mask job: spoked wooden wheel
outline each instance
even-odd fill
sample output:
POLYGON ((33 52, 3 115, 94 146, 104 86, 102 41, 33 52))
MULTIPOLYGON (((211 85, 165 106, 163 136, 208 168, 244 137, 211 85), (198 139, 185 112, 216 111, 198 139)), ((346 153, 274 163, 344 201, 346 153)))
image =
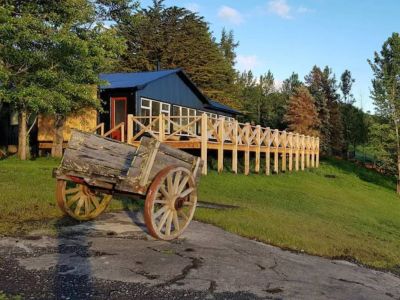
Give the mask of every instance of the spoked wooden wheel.
POLYGON ((191 173, 188 169, 181 167, 172 167, 164 168, 155 178, 149 188, 146 198, 144 212, 145 223, 151 235, 156 238, 166 240, 171 240, 179 236, 186 229, 193 217, 197 202, 197 192, 195 183, 191 173))
POLYGON ((76 220, 89 220, 95 218, 105 210, 112 198, 112 195, 105 194, 91 189, 85 185, 75 183, 71 181, 57 180, 56 196, 58 205, 62 211, 69 215, 76 220))

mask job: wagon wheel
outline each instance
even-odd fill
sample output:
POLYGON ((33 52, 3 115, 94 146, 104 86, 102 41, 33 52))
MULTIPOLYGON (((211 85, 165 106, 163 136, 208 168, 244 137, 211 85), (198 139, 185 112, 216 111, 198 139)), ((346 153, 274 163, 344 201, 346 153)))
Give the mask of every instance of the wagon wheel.
POLYGON ((156 238, 166 240, 171 240, 179 236, 186 228, 193 217, 197 202, 197 192, 195 182, 190 171, 187 168, 171 166, 164 169, 155 177, 149 188, 146 198, 144 212, 145 223, 151 235, 156 238))
POLYGON ((83 221, 93 219, 103 212, 108 205, 112 198, 112 195, 102 193, 91 189, 87 186, 82 184, 77 184, 71 181, 57 180, 56 197, 58 205, 62 211, 77 220, 83 221))

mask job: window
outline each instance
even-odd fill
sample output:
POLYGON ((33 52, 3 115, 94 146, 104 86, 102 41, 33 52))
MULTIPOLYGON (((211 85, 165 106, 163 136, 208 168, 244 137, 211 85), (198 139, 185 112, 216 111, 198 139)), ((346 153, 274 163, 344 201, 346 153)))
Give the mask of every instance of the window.
MULTIPOLYGON (((146 125, 150 124, 154 119, 149 117, 158 117, 160 113, 169 116, 170 112, 170 104, 144 98, 141 98, 141 116, 149 118, 144 119, 142 123, 146 125)), ((158 121, 150 128, 156 132, 160 131, 159 130, 159 126, 158 121)), ((164 128, 166 133, 169 133, 169 129, 168 122, 166 119, 164 128)))
POLYGON ((200 121, 194 122, 195 120, 197 116, 201 116, 201 112, 194 109, 180 106, 173 105, 173 117, 174 115, 173 121, 177 124, 173 124, 173 130, 176 131, 182 126, 188 125, 191 121, 195 123, 192 124, 188 127, 184 128, 180 134, 181 135, 189 135, 196 134, 197 131, 200 126, 200 121))

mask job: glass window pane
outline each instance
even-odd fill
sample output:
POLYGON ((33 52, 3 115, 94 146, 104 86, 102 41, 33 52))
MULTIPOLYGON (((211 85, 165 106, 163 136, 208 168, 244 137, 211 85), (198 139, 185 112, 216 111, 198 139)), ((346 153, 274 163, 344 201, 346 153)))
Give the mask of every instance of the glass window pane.
POLYGON ((142 99, 142 107, 150 107, 150 101, 146 99, 142 99))
POLYGON ((162 110, 164 111, 168 111, 169 113, 169 108, 170 110, 169 105, 170 104, 162 104, 162 110))
POLYGON ((126 114, 125 100, 115 100, 114 103, 114 125, 116 126, 121 123, 124 122, 125 122, 126 114))
MULTIPOLYGON (((150 115, 150 109, 144 108, 142 106, 140 115, 144 117, 149 117, 150 115)), ((142 119, 141 119, 143 124, 146 125, 150 124, 149 123, 149 118, 144 118, 142 119)))
POLYGON ((152 101, 152 116, 158 116, 160 113, 160 103, 155 101, 152 101))

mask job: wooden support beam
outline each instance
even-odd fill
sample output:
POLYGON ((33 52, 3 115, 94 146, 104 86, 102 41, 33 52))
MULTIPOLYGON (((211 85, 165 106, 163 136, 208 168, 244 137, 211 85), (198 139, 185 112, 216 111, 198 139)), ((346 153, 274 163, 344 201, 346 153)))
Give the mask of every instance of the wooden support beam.
POLYGON ((276 128, 274 131, 274 139, 273 137, 274 143, 274 171, 275 173, 279 173, 279 146, 280 142, 279 137, 279 132, 276 128))
POLYGON ((291 131, 288 135, 288 139, 289 153, 289 172, 291 172, 293 167, 292 168, 293 164, 293 134, 291 131))
MULTIPOLYGON (((132 143, 133 131, 133 115, 131 114, 130 113, 127 117, 127 138, 126 140, 128 144, 130 144, 132 143)), ((102 135, 104 135, 104 133, 103 131, 102 135)), ((104 128, 103 130, 104 132, 104 128)))
POLYGON ((314 168, 315 166, 315 138, 313 137, 311 137, 311 167, 314 168))
POLYGON ((255 153, 255 172, 258 173, 259 173, 260 169, 260 160, 261 142, 261 127, 262 126, 258 125, 256 127, 256 148, 257 146, 255 153))
POLYGON ((270 175, 270 154, 271 136, 271 131, 269 127, 265 129, 267 130, 266 134, 266 141, 263 142, 267 145, 265 153, 266 156, 266 159, 265 164, 266 162, 265 171, 266 175, 270 175))
POLYGON ((207 175, 208 166, 207 164, 207 160, 208 132, 208 122, 206 113, 202 113, 201 124, 201 158, 203 161, 203 166, 202 173, 203 175, 207 175))
POLYGON ((245 155, 245 167, 244 165, 245 171, 244 169, 245 175, 249 175, 250 171, 250 143, 249 139, 250 133, 251 126, 250 128, 250 123, 246 123, 245 126, 244 131, 245 129, 245 143, 246 147, 244 155, 245 155))
POLYGON ((232 141, 233 145, 232 152, 232 171, 236 174, 237 174, 238 158, 238 127, 239 125, 237 120, 235 120, 232 126, 233 126, 233 136, 232 141))
POLYGON ((165 119, 163 114, 160 113, 159 116, 159 127, 158 125, 159 129, 158 139, 161 143, 162 142, 165 140, 165 126, 164 119, 165 119))
POLYGON ((223 172, 224 167, 223 163, 224 157, 224 139, 225 125, 224 121, 225 121, 224 117, 220 117, 218 121, 218 137, 219 141, 218 148, 218 171, 219 173, 223 172))
POLYGON ((287 141, 287 135, 286 131, 283 131, 281 135, 282 154, 282 172, 286 172, 287 164, 287 151, 286 147, 287 141))

